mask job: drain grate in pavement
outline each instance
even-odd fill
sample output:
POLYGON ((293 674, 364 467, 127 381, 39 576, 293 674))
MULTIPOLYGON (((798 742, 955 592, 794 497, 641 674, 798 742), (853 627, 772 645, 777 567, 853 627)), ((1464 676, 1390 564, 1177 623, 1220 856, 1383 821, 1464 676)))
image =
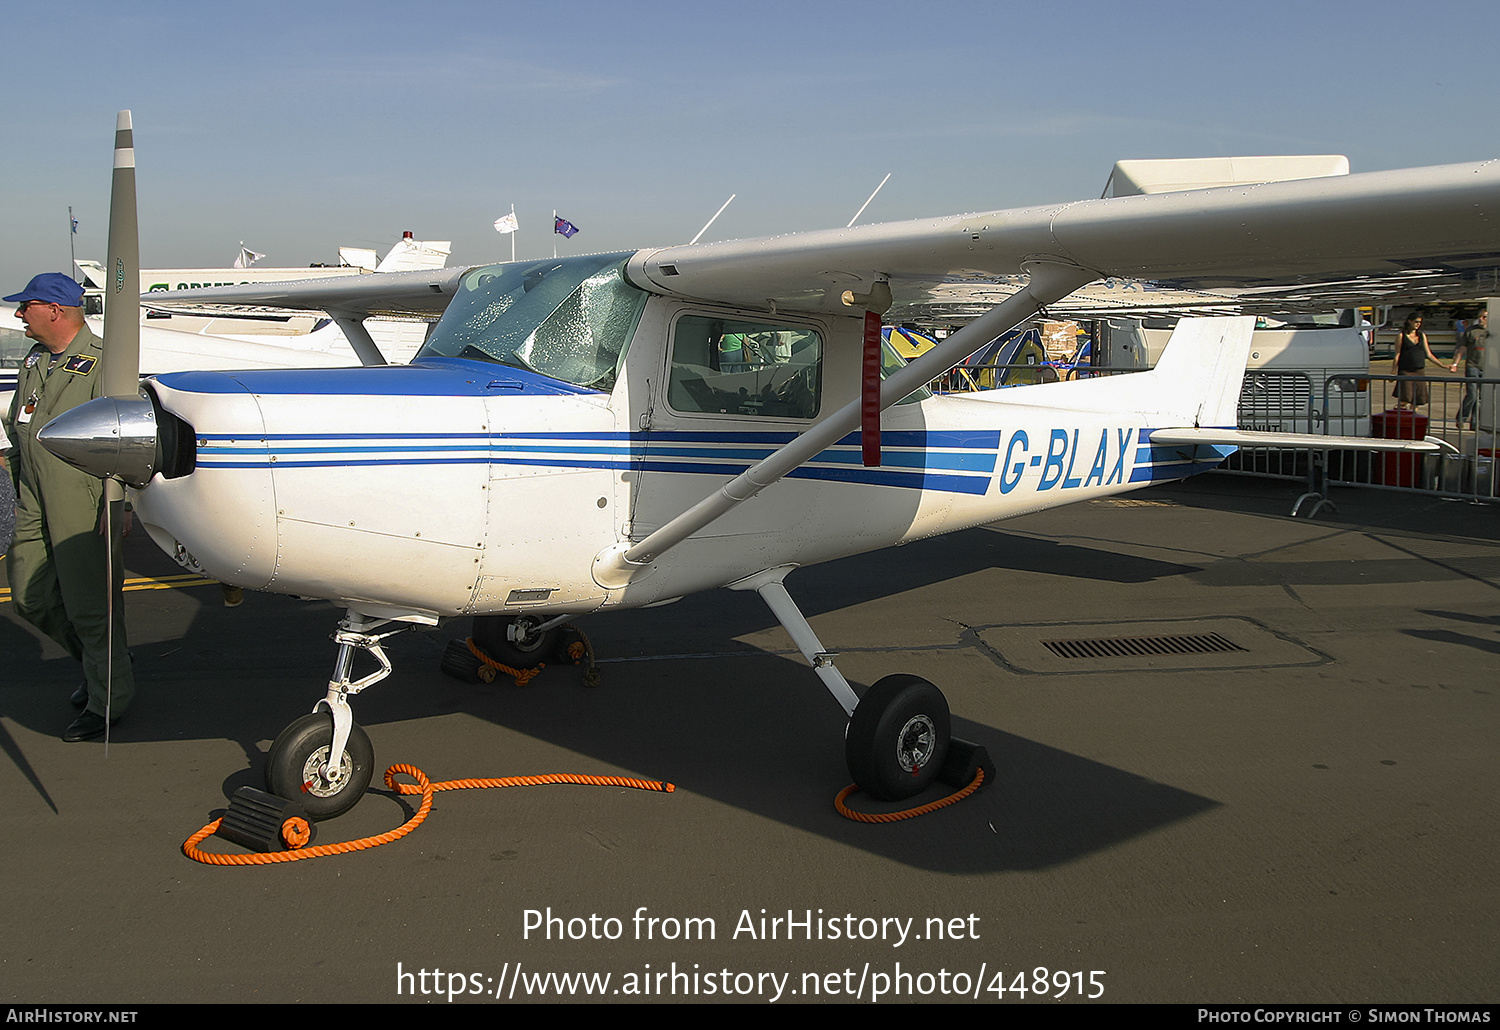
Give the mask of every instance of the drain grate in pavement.
POLYGON ((1045 640, 1039 641, 1054 654, 1063 658, 1101 658, 1135 656, 1205 654, 1248 650, 1218 633, 1205 634, 1060 640, 1045 640))
POLYGON ((1328 656, 1294 639, 1287 631, 1275 632, 1257 621, 1241 616, 1207 616, 1188 619, 1147 619, 1113 622, 1016 624, 973 628, 992 658, 1013 672, 1077 676, 1098 673, 1181 672, 1321 665, 1331 660, 1328 656))

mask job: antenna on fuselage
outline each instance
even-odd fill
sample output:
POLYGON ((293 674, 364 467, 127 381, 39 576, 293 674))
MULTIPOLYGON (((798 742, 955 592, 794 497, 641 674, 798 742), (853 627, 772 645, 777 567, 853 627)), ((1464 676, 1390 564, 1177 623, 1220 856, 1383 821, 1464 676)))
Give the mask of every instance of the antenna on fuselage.
POLYGON ((732 194, 702 228, 694 238, 690 241, 689 245, 696 244, 700 238, 729 205, 735 198, 738 194, 732 194))
POLYGON ((867 208, 889 179, 892 173, 888 172, 875 189, 847 224, 846 228, 852 227, 863 212, 867 208))

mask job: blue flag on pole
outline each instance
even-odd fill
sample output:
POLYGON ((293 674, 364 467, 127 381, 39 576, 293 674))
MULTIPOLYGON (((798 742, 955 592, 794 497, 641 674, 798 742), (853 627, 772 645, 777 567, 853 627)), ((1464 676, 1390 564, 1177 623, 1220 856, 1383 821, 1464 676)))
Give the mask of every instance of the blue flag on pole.
POLYGON ((579 230, 572 223, 567 220, 560 217, 555 217, 554 233, 563 235, 566 238, 570 238, 579 230))

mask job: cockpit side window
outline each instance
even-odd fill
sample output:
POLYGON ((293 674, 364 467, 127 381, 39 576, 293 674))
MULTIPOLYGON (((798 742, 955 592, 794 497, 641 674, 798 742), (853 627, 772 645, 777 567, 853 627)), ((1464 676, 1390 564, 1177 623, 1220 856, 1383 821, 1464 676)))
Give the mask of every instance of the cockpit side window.
POLYGON ((668 384, 668 405, 681 413, 723 414, 789 419, 812 419, 820 410, 823 343, 821 334, 814 328, 789 324, 767 323, 704 315, 686 315, 678 319, 673 332, 672 361, 668 384))

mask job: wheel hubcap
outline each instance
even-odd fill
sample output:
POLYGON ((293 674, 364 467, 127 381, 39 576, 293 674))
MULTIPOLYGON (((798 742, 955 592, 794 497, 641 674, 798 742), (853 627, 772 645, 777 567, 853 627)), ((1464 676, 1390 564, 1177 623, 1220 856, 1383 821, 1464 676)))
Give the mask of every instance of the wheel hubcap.
POLYGON ((935 726, 931 718, 925 715, 916 715, 906 722, 897 738, 896 750, 898 763, 905 772, 912 773, 918 772, 930 762, 936 747, 937 737, 935 726))
POLYGON ((323 746, 311 754, 304 764, 302 772, 303 792, 319 797, 330 797, 336 795, 346 786, 352 771, 352 761, 346 748, 338 770, 327 769, 331 746, 323 746))
POLYGON ((512 627, 511 642, 516 649, 525 652, 534 651, 540 644, 542 635, 535 633, 535 628, 538 624, 535 620, 525 617, 515 619, 512 627))

